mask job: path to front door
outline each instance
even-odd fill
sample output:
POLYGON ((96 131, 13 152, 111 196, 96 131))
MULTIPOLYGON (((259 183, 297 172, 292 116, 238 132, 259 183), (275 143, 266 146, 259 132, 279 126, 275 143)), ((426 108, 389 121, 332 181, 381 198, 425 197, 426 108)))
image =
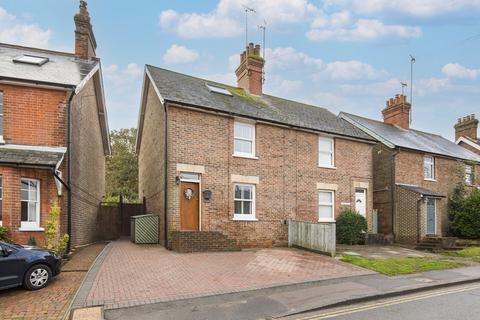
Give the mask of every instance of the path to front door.
POLYGON ((180 215, 181 231, 199 231, 199 190, 199 183, 186 181, 181 181, 180 186, 180 215))

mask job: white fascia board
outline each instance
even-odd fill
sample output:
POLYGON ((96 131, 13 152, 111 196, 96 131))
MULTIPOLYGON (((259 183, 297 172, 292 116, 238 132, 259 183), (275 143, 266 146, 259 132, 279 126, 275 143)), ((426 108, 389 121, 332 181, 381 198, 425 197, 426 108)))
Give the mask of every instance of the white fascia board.
POLYGON ((480 145, 475 143, 472 141, 464 137, 460 137, 456 142, 457 145, 461 143, 459 142, 462 142, 478 150, 480 150, 480 145))

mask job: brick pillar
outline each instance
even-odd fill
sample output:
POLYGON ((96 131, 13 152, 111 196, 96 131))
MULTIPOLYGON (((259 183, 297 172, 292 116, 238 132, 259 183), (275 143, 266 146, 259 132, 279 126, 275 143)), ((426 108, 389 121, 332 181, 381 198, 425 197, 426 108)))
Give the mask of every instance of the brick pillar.
POLYGON ((240 63, 239 67, 235 71, 237 77, 237 81, 238 87, 242 88, 246 90, 250 93, 256 95, 262 95, 263 78, 263 74, 264 60, 260 55, 260 45, 255 45, 251 42, 246 48, 246 49, 240 56, 240 63))
POLYGON ((401 127, 405 129, 409 129, 410 124, 410 120, 411 104, 406 101, 406 95, 396 95, 395 98, 392 98, 386 102, 386 107, 382 111, 383 116, 384 120, 384 123, 393 124, 401 127))

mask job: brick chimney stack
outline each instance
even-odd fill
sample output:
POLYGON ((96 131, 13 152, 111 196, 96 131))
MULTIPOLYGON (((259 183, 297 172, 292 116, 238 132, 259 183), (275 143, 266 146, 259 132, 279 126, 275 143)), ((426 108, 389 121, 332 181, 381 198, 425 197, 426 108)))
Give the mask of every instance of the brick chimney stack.
POLYGON ((88 10, 87 9, 87 2, 83 0, 80 0, 79 12, 74 16, 74 20, 76 28, 75 33, 75 56, 80 59, 89 59, 96 56, 95 49, 96 51, 97 46, 92 27, 88 10))
POLYGON ((250 93, 258 96, 262 95, 263 75, 264 59, 260 55, 260 45, 255 45, 251 42, 246 48, 246 49, 240 56, 240 63, 239 67, 235 71, 237 78, 237 82, 238 86, 246 90, 250 93))
POLYGON ((474 140, 475 141, 477 141, 478 137, 477 133, 478 129, 479 120, 475 118, 475 114, 472 114, 462 118, 459 118, 457 122, 454 127, 455 129, 455 138, 456 142, 460 137, 468 137, 474 140))
POLYGON ((406 95, 396 95, 395 98, 392 98, 386 101, 386 107, 382 111, 383 116, 384 120, 384 123, 392 124, 396 125, 405 129, 409 129, 410 123, 410 119, 411 105, 406 99, 406 95))

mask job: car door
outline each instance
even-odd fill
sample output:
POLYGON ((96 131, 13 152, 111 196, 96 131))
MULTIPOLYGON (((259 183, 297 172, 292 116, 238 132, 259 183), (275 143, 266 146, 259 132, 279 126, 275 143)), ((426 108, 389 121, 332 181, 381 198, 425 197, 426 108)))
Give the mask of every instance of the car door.
POLYGON ((0 288, 4 288, 13 287, 22 284, 23 280, 24 266, 25 263, 23 258, 19 254, 18 250, 10 246, 4 244, 0 244, 0 288))

